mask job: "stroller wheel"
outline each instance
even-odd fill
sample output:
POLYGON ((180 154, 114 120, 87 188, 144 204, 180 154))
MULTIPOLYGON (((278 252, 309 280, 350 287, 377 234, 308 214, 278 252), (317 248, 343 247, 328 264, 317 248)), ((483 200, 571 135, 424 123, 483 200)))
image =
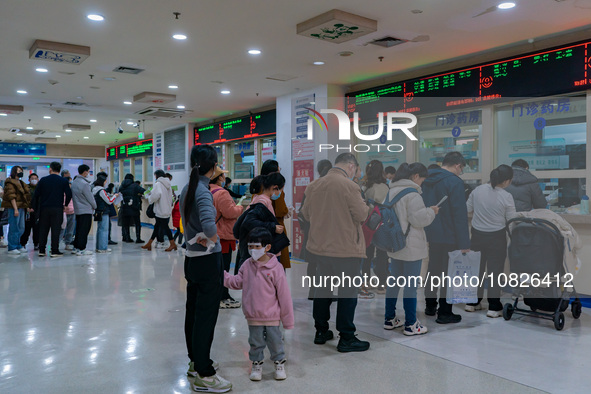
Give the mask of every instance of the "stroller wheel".
POLYGON ((554 314, 554 323, 556 330, 560 330, 559 331, 563 329, 565 321, 564 314, 561 312, 559 313, 554 314))
POLYGON ((510 320, 513 314, 514 310, 514 308, 512 304, 508 303, 506 303, 503 308, 503 318, 506 320, 510 320))
POLYGON ((571 310, 573 317, 573 318, 578 319, 580 316, 582 312, 582 305, 580 300, 576 299, 572 304, 571 306, 571 310))

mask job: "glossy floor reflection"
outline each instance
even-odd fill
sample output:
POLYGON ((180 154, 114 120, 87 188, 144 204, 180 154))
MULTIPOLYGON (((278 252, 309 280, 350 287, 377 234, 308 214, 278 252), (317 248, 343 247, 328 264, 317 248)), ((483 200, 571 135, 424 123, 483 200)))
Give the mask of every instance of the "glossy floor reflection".
MULTIPOLYGON (((40 258, 31 251, 27 256, 13 257, 0 248, 0 393, 189 393, 191 389, 186 375, 187 363, 183 330, 185 287, 182 252, 144 251, 136 244, 120 244, 113 247, 113 254, 78 257, 70 254, 58 259, 40 258)), ((266 360, 262 383, 248 380, 248 330, 241 310, 222 310, 219 315, 212 357, 221 363, 220 374, 234 383, 234 392, 290 393, 321 392, 509 393, 550 392, 588 393, 591 377, 587 372, 591 350, 591 319, 586 310, 579 321, 567 314, 565 330, 557 332, 549 321, 515 317, 510 322, 485 317, 485 312, 467 313, 462 311, 463 321, 456 325, 441 326, 422 313, 423 303, 419 302, 419 318, 430 330, 422 337, 404 337, 400 330, 388 331, 382 329, 383 297, 359 301, 356 317, 359 337, 371 341, 371 349, 365 353, 341 354, 336 351, 337 339, 319 347, 312 343, 314 333, 310 302, 297 282, 307 266, 297 262, 289 272, 296 311, 296 327, 285 334, 288 379, 282 382, 274 381, 272 363, 266 360)), ((240 292, 233 292, 234 297, 240 299, 240 292)))

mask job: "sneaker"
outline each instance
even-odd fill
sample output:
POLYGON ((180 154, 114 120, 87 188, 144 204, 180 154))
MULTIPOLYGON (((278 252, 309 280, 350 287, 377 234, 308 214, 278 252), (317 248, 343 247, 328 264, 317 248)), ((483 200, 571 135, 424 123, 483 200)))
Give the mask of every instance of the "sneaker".
POLYGON ((193 382, 191 382, 191 387, 194 391, 201 392, 207 392, 224 393, 230 391, 232 388, 232 384, 228 381, 217 374, 209 377, 202 377, 197 374, 193 382))
POLYGON ((66 245, 65 250, 74 250, 73 246, 71 245, 66 245))
POLYGON ((274 362, 275 366, 275 376, 274 376, 276 380, 283 380, 287 378, 285 368, 286 359, 282 359, 284 360, 276 361, 274 362))
POLYGON ((241 303, 240 302, 233 299, 227 299, 229 300, 225 300, 228 305, 229 308, 239 308, 241 307, 241 303))
POLYGON ((345 339, 341 337, 337 346, 337 350, 340 352, 359 352, 368 350, 370 346, 369 342, 360 340, 354 335, 351 339, 345 339))
POLYGON ((12 255, 19 255, 21 254, 19 250, 17 249, 12 249, 14 250, 9 250, 7 253, 7 254, 12 255))
POLYGON ((80 249, 74 248, 71 250, 72 255, 73 254, 78 254, 79 250, 80 249))
POLYGON ((405 335, 410 336, 415 335, 419 335, 427 333, 428 331, 427 327, 424 326, 417 320, 414 324, 409 326, 405 326, 403 333, 405 335))
POLYGON ((462 319, 461 315, 455 314, 451 313, 453 314, 440 315, 439 314, 436 320, 437 324, 442 324, 459 323, 462 319))
POLYGON ((425 309, 425 315, 430 316, 435 316, 437 311, 437 306, 431 306, 427 305, 425 309))
POLYGON ((18 252, 22 254, 26 254, 28 253, 28 249, 27 251, 26 247, 22 247, 22 248, 16 250, 20 251, 18 252))
POLYGON ((492 318, 497 318, 502 316, 502 311, 496 311, 488 310, 486 316, 492 318))
POLYGON ((465 308, 464 310, 468 312, 472 312, 483 309, 480 303, 476 304, 478 305, 472 305, 466 304, 465 308))
POLYGON ((332 340, 334 337, 333 331, 329 330, 325 332, 323 332, 317 331, 314 340, 314 344, 325 344, 328 340, 332 340))
POLYGON ((94 253, 92 251, 88 250, 78 250, 76 254, 78 256, 82 256, 93 255, 94 253))
POLYGON ((396 328, 401 327, 404 325, 402 321, 398 318, 395 317, 394 319, 386 320, 385 320, 383 328, 387 330, 391 330, 396 328))
POLYGON ((111 253, 112 251, 112 250, 108 248, 109 249, 103 250, 95 250, 96 253, 100 253, 102 254, 107 253, 111 253))
POLYGON ((155 248, 158 249, 163 249, 167 248, 166 244, 163 242, 162 243, 158 242, 157 241, 155 248))
POLYGON ((258 381, 262 380, 263 361, 253 361, 252 363, 251 372, 249 377, 251 381, 258 381))
POLYGON ((114 241, 109 240, 108 243, 108 245, 117 245, 118 243, 114 241))
POLYGON ((227 304, 226 300, 222 300, 221 302, 220 300, 220 304, 219 308, 222 309, 229 309, 230 307, 228 303, 227 304))
POLYGON ((62 257, 64 254, 62 252, 58 251, 55 252, 53 251, 50 252, 50 257, 54 258, 58 257, 62 257))
POLYGON ((47 255, 46 254, 45 250, 39 250, 38 255, 39 257, 43 257, 47 255))
POLYGON ((371 299, 375 298, 375 294, 365 289, 359 289, 358 295, 360 299, 371 299))
MULTIPOLYGON (((194 362, 189 362, 189 367, 187 371, 187 375, 192 377, 196 377, 197 375, 197 373, 194 368, 194 362)), ((216 369, 216 372, 219 368, 219 363, 215 361, 214 360, 212 365, 215 371, 216 369)))

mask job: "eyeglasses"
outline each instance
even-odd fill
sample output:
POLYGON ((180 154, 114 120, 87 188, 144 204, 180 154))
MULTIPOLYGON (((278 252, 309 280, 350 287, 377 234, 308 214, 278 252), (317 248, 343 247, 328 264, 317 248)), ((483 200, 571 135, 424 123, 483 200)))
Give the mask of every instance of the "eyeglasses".
POLYGON ((463 175, 464 173, 464 168, 465 166, 460 165, 460 174, 458 175, 463 175))

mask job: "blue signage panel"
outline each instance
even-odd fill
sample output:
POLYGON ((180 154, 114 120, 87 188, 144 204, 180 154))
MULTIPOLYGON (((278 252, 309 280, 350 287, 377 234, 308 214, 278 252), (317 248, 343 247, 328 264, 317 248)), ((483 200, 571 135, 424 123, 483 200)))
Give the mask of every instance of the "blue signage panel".
POLYGON ((0 143, 0 155, 18 155, 41 156, 46 156, 46 144, 40 144, 18 143, 0 143))

